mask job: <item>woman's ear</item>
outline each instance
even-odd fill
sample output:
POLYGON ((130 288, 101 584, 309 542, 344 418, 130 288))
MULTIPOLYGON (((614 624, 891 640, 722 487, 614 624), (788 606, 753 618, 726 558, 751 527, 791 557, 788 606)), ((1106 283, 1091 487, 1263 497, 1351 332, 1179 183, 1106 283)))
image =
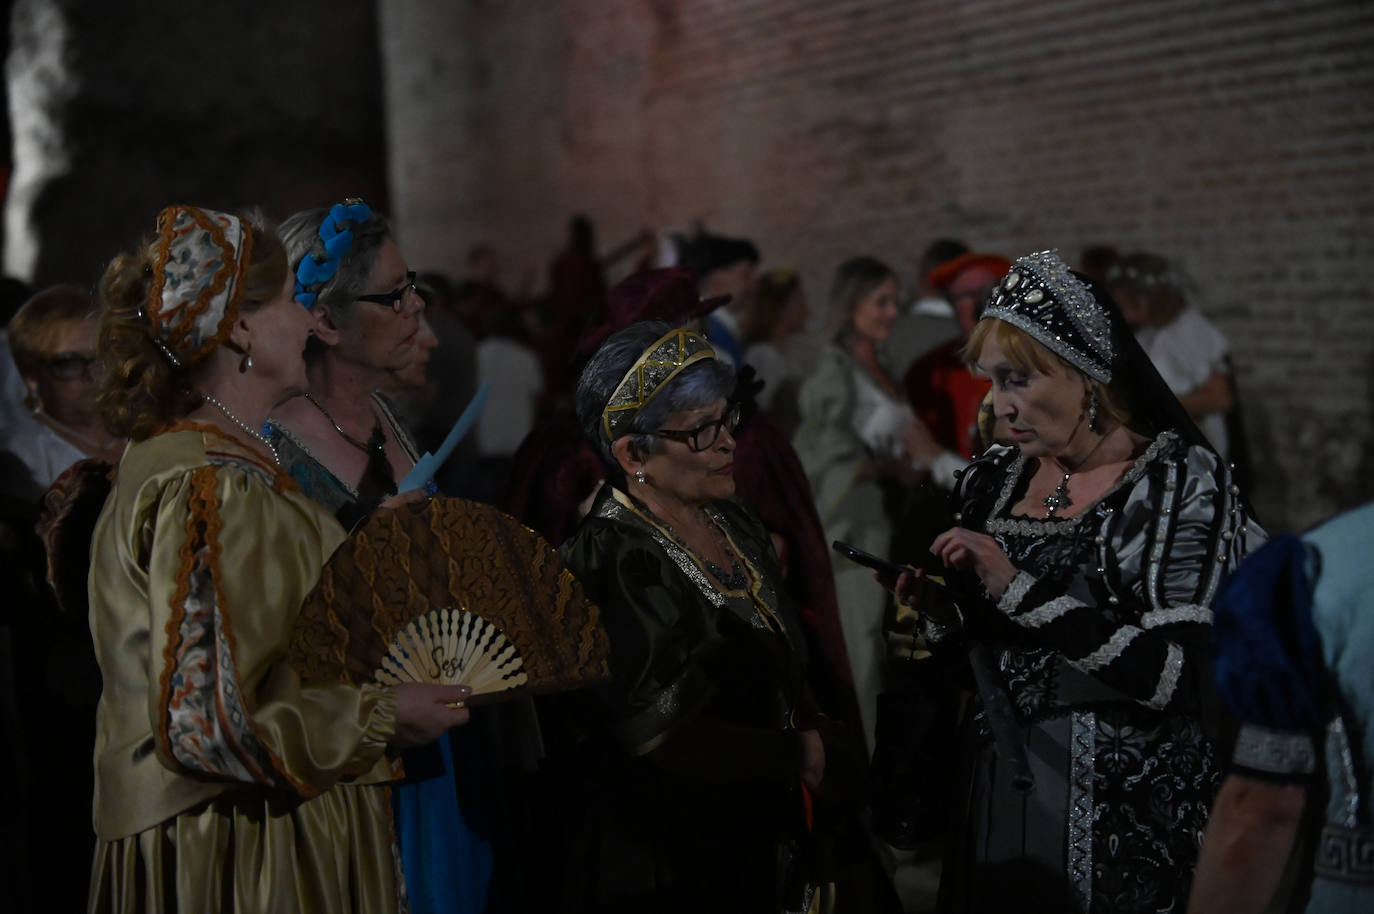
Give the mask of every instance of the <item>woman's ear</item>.
POLYGON ((241 314, 233 323, 227 340, 225 341, 227 348, 236 353, 251 352, 251 338, 252 334, 247 322, 241 314))
POLYGON ((638 471, 642 471, 644 467, 643 455, 639 454, 639 449, 635 447, 631 436, 625 435, 615 440, 612 445, 612 452, 618 464, 627 477, 633 478, 638 471))
POLYGON ((314 320, 313 335, 326 345, 331 347, 337 345, 340 341, 340 333, 329 306, 324 304, 316 303, 309 312, 314 320))

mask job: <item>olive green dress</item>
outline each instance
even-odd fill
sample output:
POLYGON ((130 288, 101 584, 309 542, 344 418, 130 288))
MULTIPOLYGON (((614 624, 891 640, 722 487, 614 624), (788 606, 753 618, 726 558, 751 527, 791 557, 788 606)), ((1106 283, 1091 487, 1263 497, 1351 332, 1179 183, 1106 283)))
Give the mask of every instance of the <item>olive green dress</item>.
POLYGON ((384 747, 394 732, 395 693, 378 687, 303 683, 281 661, 297 610, 345 533, 328 512, 300 494, 287 476, 254 450, 208 426, 184 424, 127 448, 93 538, 90 586, 91 628, 104 683, 97 714, 94 823, 98 841, 93 867, 89 911, 393 912, 404 905, 396 870, 386 782, 394 775, 384 747))

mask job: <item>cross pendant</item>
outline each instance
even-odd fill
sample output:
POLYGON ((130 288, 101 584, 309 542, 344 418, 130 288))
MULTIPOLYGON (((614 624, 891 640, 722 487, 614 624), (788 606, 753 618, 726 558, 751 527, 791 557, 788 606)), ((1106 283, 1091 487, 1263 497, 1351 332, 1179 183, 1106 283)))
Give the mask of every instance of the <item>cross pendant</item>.
POLYGON ((1071 474, 1066 474, 1063 480, 1051 494, 1046 496, 1042 502, 1047 509, 1047 517, 1054 517, 1057 510, 1072 504, 1067 492, 1067 485, 1071 474))

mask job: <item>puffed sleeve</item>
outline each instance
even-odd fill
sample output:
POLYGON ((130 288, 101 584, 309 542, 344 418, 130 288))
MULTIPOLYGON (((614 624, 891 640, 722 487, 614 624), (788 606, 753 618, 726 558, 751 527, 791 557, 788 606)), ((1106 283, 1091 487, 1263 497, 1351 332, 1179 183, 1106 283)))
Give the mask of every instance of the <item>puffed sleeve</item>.
POLYGON ((1230 578, 1216 599, 1213 637, 1215 678, 1221 699, 1242 724, 1233 752, 1232 765, 1247 774, 1277 780, 1304 780, 1316 772, 1318 756, 1313 736, 1324 727, 1321 698, 1324 676, 1321 642, 1312 618, 1312 579, 1319 563, 1315 550, 1296 536, 1279 536, 1255 553, 1230 578))
POLYGON ((145 530, 148 593, 155 622, 148 701, 159 756, 165 766, 192 774, 287 789, 311 797, 343 777, 363 774, 379 760, 394 729, 395 693, 379 687, 304 683, 282 662, 295 614, 342 535, 341 528, 298 493, 279 494, 258 475, 230 465, 204 465, 166 483, 145 530))
POLYGON ((1095 568, 1077 568, 1064 577, 1039 577, 1024 570, 1015 575, 996 608, 1035 643, 1058 651, 1073 666, 1137 702, 1159 710, 1178 702, 1194 703, 1208 686, 1207 642, 1212 616, 1210 604, 1225 568, 1264 535, 1244 514, 1226 468, 1210 450, 1191 446, 1180 456, 1160 459, 1134 484, 1124 507, 1105 524, 1094 545, 1095 568))

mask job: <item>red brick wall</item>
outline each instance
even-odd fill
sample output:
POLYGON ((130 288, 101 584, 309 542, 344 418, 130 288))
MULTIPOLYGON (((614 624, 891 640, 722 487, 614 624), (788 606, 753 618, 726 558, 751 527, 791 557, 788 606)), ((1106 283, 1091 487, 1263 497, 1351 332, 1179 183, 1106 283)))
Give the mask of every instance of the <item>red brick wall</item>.
POLYGON ((1196 302, 1232 339, 1253 449, 1261 456, 1259 503, 1271 528, 1298 528, 1373 496, 1374 263, 1374 4, 1359 2, 1253 2, 1249 0, 1106 2, 759 0, 513 0, 451 4, 388 0, 379 11, 386 62, 392 199, 413 262, 456 270, 469 243, 488 239, 503 253, 509 280, 528 268, 543 271, 557 249, 568 214, 584 210, 596 220, 604 247, 645 226, 684 227, 695 221, 755 239, 767 263, 799 265, 819 313, 831 269, 849 253, 875 253, 909 275, 920 247, 939 234, 1010 254, 1056 246, 1072 257, 1090 242, 1157 251, 1178 260, 1198 282, 1196 302))

